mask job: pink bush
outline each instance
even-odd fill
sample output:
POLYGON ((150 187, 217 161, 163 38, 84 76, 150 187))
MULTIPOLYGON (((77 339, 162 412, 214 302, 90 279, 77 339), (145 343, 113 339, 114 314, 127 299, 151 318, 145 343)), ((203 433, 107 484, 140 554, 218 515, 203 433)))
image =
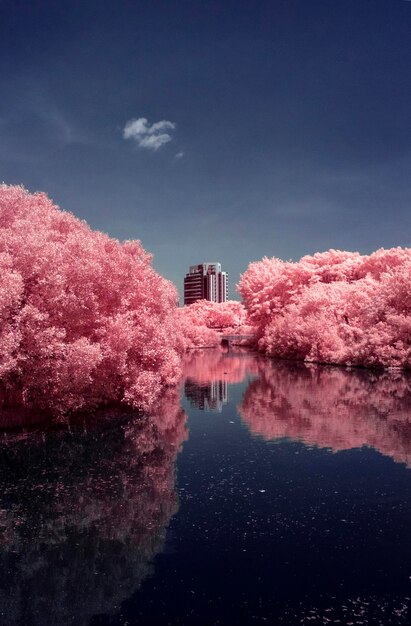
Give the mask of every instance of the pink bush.
POLYGON ((219 333, 215 330, 208 327, 201 318, 198 318, 194 310, 190 309, 192 305, 188 307, 183 307, 177 311, 177 316, 179 323, 179 327, 182 334, 182 348, 189 349, 205 347, 214 347, 219 345, 221 340, 219 333))
POLYGON ((265 258, 260 262, 252 263, 240 279, 239 289, 252 322, 256 327, 259 348, 271 356, 304 360, 366 366, 411 367, 411 249, 396 248, 389 250, 382 249, 368 256, 334 250, 304 257, 297 263, 265 258))
POLYGON ((199 300, 188 306, 183 307, 180 312, 185 337, 192 343, 187 347, 209 347, 219 345, 221 338, 221 333, 232 335, 246 335, 254 333, 254 328, 249 325, 246 310, 243 304, 237 301, 228 301, 221 303, 217 303, 206 300, 199 300))
POLYGON ((145 410, 154 403, 163 385, 174 384, 180 376, 180 355, 186 345, 176 313, 177 295, 174 286, 156 273, 151 266, 151 256, 145 252, 138 241, 121 243, 100 232, 94 232, 83 222, 60 210, 42 193, 30 194, 21 187, 1 185, 0 190, 0 269, 2 278, 0 286, 0 373, 3 383, 3 397, 28 405, 34 404, 61 411, 89 408, 98 404, 121 401, 145 410))
POLYGON ((207 326, 209 328, 218 329, 233 328, 238 327, 246 323, 246 311, 244 306, 241 302, 235 301, 228 301, 220 303, 213 302, 206 300, 199 300, 184 308, 187 314, 199 324, 207 326))

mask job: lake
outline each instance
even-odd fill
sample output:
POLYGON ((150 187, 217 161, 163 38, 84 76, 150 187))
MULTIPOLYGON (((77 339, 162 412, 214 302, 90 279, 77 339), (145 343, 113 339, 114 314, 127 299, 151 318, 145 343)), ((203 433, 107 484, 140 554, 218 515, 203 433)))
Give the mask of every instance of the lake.
POLYGON ((165 392, 153 417, 107 411, 49 426, 5 431, 0 443, 0 623, 7 625, 216 625, 227 626, 325 624, 405 625, 410 623, 411 573, 411 376, 392 372, 378 372, 273 361, 252 353, 235 349, 225 353, 213 350, 188 355, 180 388, 165 392))

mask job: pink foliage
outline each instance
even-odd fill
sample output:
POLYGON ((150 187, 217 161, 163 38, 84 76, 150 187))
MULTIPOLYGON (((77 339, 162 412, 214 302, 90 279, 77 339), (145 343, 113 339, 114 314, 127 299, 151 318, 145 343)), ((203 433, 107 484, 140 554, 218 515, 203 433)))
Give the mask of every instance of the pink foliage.
POLYGON ((260 262, 252 263, 240 279, 239 289, 251 320, 256 325, 259 348, 271 356, 312 361, 355 365, 411 368, 411 249, 396 248, 388 250, 382 249, 368 256, 335 250, 304 257, 297 263, 265 258, 260 262))
POLYGON ((192 304, 181 309, 181 315, 184 325, 184 334, 187 338, 192 337, 192 343, 191 347, 214 346, 219 344, 221 339, 220 333, 232 335, 239 335, 252 334, 255 330, 249 326, 246 310, 243 304, 237 301, 228 301, 221 303, 211 302, 207 300, 198 300, 192 304))
POLYGON ((2 278, 0 286, 0 372, 7 394, 16 401, 48 407, 56 411, 76 410, 104 403, 121 401, 142 409, 152 407, 164 384, 175 384, 180 374, 180 355, 186 344, 176 312, 177 295, 174 286, 156 273, 151 266, 151 256, 146 253, 138 241, 119 242, 93 230, 69 213, 61 211, 42 193, 30 194, 21 187, 1 185, 0 190, 0 269, 2 278))
POLYGON ((213 347, 218 346, 221 340, 219 333, 205 324, 202 319, 198 318, 194 310, 190 309, 192 305, 188 307, 185 306, 178 310, 177 315, 179 322, 179 327, 183 337, 183 346, 187 349, 206 347, 213 347))
POLYGON ((193 317, 199 324, 203 324, 209 328, 218 329, 233 328, 238 327, 246 323, 246 311, 244 306, 241 302, 235 301, 228 301, 220 303, 213 302, 206 300, 199 300, 185 308, 189 315, 193 317))

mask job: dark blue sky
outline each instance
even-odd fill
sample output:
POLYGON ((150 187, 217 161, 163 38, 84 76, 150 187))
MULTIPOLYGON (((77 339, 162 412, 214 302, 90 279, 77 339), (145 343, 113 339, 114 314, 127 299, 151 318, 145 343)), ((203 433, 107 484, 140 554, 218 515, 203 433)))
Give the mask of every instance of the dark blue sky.
POLYGON ((377 248, 411 244, 411 2, 406 0, 306 0, 236 1, 43 0, 0 0, 0 179, 7 183, 21 183, 31 190, 44 190, 59 204, 115 238, 140 238, 145 248, 153 253, 155 268, 182 288, 182 277, 189 264, 218 259, 228 271, 232 287, 249 262, 265 255, 289 259, 332 247, 367 253, 377 248), (126 123, 144 117, 137 131, 124 138, 126 123), (151 128, 152 124, 166 120, 172 124, 151 128))

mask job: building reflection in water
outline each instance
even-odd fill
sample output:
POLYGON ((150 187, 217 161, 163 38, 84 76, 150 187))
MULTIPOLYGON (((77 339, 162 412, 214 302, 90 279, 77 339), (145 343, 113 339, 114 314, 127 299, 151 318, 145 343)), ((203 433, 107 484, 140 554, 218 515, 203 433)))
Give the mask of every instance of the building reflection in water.
POLYGON ((198 384, 191 380, 186 380, 184 387, 185 395, 190 402, 191 406, 199 409, 214 412, 221 412, 223 407, 228 401, 228 385, 227 381, 221 380, 213 380, 208 383, 202 384, 198 384))
POLYGON ((208 350, 191 352, 187 356, 184 363, 183 376, 185 380, 184 387, 185 395, 192 407, 211 412, 221 412, 223 407, 229 400, 229 384, 240 383, 250 375, 257 372, 257 361, 254 357, 250 357, 250 353, 240 348, 236 351, 208 350))
POLYGON ((10 432, 2 437, 0 448, 0 589, 1 623, 10 626, 24 625, 39 626, 46 624, 86 626, 94 614, 117 612, 123 600, 131 596, 143 580, 153 572, 153 559, 163 548, 166 526, 178 507, 175 485, 175 460, 182 443, 187 435, 185 413, 179 408, 179 393, 175 390, 166 393, 155 414, 149 418, 132 415, 99 415, 92 421, 89 417, 57 428, 20 434, 10 432))

